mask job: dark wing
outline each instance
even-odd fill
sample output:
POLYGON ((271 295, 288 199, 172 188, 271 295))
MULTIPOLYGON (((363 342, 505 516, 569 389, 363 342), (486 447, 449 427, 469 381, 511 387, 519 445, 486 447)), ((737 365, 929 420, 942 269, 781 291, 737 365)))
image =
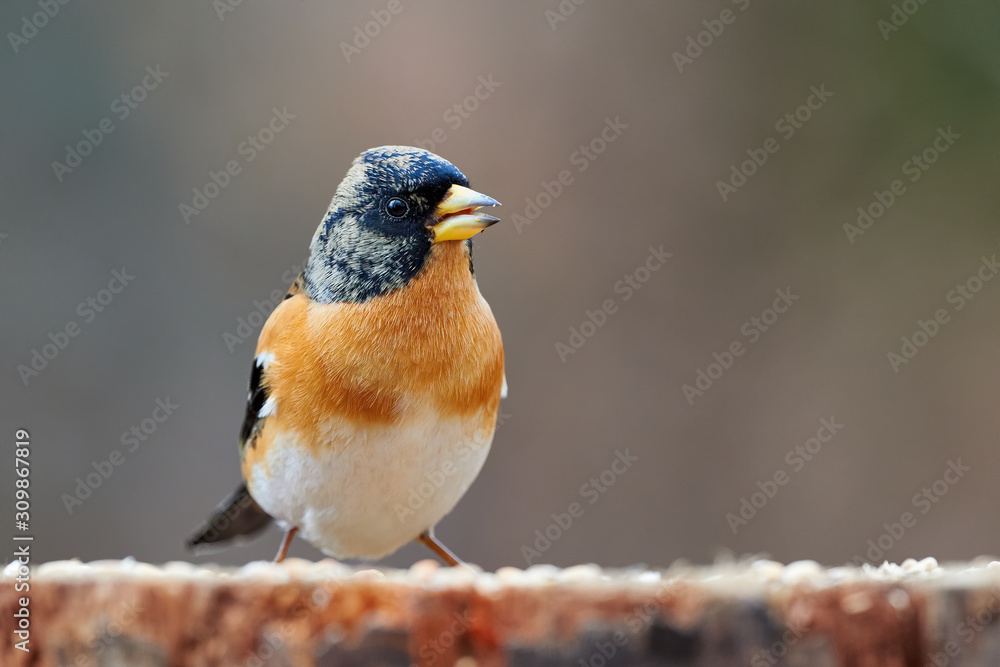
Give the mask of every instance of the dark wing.
MULTIPOLYGON (((220 504, 206 522, 195 531, 187 540, 188 549, 210 544, 227 542, 241 536, 248 536, 260 531, 270 523, 272 519, 252 498, 244 481, 234 493, 220 504)), ((239 446, 241 458, 247 446, 253 446, 253 439, 258 431, 263 418, 259 417, 260 411, 267 399, 265 387, 261 383, 264 360, 259 355, 255 360, 252 370, 246 412, 239 436, 239 446)))
MULTIPOLYGON (((250 378, 246 409, 239 437, 239 445, 241 457, 247 446, 253 447, 255 437, 265 417, 261 417, 261 411, 264 407, 268 398, 267 391, 262 382, 262 377, 267 361, 266 355, 259 355, 254 360, 250 378)), ((304 274, 300 274, 291 286, 283 301, 303 291, 304 274)))
MULTIPOLYGON (((260 531, 270 523, 272 519, 252 498, 244 481, 226 500, 219 504, 208 520, 189 537, 186 543, 192 549, 204 545, 227 542, 242 536, 249 536, 260 531)), ((241 458, 247 445, 253 446, 253 440, 262 420, 258 415, 267 398, 265 389, 261 382, 263 363, 262 357, 257 357, 252 369, 246 413, 239 437, 239 445, 241 458)))
POLYGON ((271 522, 272 517, 259 507, 250 495, 244 483, 229 497, 217 506, 215 512, 186 541, 187 547, 193 549, 203 545, 226 542, 242 536, 250 536, 264 529, 271 522))
MULTIPOLYGON (((273 519, 254 500, 243 482, 234 493, 220 504, 206 522, 187 539, 187 547, 193 548, 209 544, 226 542, 240 537, 253 535, 267 526, 273 519)), ((246 410, 239 438, 241 456, 247 446, 253 446, 254 439, 264 418, 259 415, 268 398, 262 379, 266 359, 259 356, 253 362, 246 410)), ((304 278, 301 273, 287 293, 285 299, 302 292, 304 278)))
POLYGON ((239 445, 241 456, 248 445, 253 446, 252 436, 255 436, 259 425, 263 420, 259 416, 260 412, 267 400, 267 392, 261 381, 265 362, 264 355, 255 358, 252 368, 247 399, 246 411, 239 435, 239 445))

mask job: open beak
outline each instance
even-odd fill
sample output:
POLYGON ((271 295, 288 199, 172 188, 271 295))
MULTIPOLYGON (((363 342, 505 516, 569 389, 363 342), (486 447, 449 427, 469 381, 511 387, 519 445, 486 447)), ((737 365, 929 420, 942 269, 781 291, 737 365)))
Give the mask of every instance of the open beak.
POLYGON ((501 205, 495 199, 454 183, 446 193, 444 198, 435 210, 434 215, 437 222, 430 227, 434 235, 434 243, 455 240, 466 240, 499 221, 499 218, 477 211, 480 207, 501 205))

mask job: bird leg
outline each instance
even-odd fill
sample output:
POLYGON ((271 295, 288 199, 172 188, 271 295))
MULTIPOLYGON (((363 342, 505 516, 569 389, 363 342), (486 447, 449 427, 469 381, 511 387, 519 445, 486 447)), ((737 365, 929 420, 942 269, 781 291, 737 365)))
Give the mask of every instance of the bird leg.
POLYGON ((425 545, 432 550, 448 565, 452 567, 466 564, 459 558, 434 536, 433 529, 427 529, 416 538, 417 541, 425 545))
POLYGON ((283 562, 285 558, 291 543, 298 529, 297 527, 293 526, 286 531, 281 543, 279 550, 273 562, 275 563, 279 563, 283 562))

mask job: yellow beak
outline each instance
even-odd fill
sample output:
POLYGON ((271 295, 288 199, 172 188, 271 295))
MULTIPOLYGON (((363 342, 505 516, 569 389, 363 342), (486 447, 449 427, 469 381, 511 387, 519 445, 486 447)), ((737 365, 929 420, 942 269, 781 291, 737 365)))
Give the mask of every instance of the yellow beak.
POLYGON ((455 184, 450 187, 442 201, 435 210, 434 215, 437 222, 430 227, 434 234, 434 243, 445 241, 468 239, 499 221, 496 217, 476 211, 480 207, 501 205, 495 199, 465 187, 455 184))

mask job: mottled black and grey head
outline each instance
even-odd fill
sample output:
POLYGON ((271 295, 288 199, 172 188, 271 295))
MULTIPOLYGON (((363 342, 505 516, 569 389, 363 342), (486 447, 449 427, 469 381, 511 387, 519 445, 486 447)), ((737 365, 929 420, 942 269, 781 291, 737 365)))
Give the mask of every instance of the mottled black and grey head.
POLYGON ((434 243, 446 241, 464 241, 498 220, 475 210, 479 207, 497 205, 497 201, 468 189, 467 178, 447 160, 425 150, 402 146, 385 146, 367 150, 356 159, 337 189, 330 206, 313 238, 305 274, 305 290, 309 298, 321 302, 362 302, 404 286, 421 271, 434 243))

